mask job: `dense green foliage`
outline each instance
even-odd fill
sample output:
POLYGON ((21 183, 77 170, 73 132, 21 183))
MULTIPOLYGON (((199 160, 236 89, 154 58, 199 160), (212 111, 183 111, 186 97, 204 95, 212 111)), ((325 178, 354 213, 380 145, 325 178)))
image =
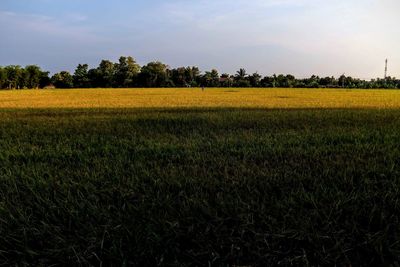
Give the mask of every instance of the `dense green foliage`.
POLYGON ((70 73, 66 71, 61 71, 63 72, 57 73, 53 76, 51 80, 56 87, 59 88, 73 88, 74 86, 74 78, 70 73))
POLYGON ((33 65, 29 65, 22 69, 20 66, 9 65, 11 66, 1 67, 0 65, 0 89, 19 89, 28 88, 32 89, 37 88, 41 88, 49 84, 50 82, 49 76, 49 72, 42 71, 39 66, 33 65))
POLYGON ((160 62, 151 62, 141 67, 136 62, 132 57, 120 57, 119 62, 115 63, 108 60, 102 60, 97 68, 89 69, 88 64, 79 64, 76 69, 73 75, 66 71, 54 74, 50 80, 48 76, 48 72, 42 72, 37 66, 28 66, 24 69, 18 66, 8 66, 4 68, 0 67, 0 88, 16 89, 44 87, 51 84, 59 88, 106 88, 153 87, 194 87, 198 86, 215 87, 267 87, 290 88, 364 88, 369 89, 386 88, 390 89, 400 88, 400 80, 390 77, 368 81, 354 78, 343 75, 339 78, 331 77, 320 77, 314 75, 306 79, 298 79, 291 75, 275 75, 262 77, 259 73, 254 73, 249 76, 244 68, 237 71, 236 75, 224 74, 220 75, 217 70, 206 71, 202 75, 198 67, 182 67, 171 69, 167 65, 160 62))
POLYGON ((158 265, 181 266, 214 266, 239 265, 274 266, 387 266, 400 260, 399 230, 400 192, 400 110, 241 110, 237 109, 195 110, 105 110, 10 110, 0 112, 0 265, 97 265, 109 266, 112 261, 114 265, 154 266, 158 265))

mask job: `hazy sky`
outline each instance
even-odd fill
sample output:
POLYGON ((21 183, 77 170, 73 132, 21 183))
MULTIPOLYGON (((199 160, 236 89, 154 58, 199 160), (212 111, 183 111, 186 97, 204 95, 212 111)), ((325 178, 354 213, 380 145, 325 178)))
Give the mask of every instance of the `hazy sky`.
POLYGON ((87 63, 92 67, 96 67, 101 59, 117 60, 120 55, 132 55, 140 64, 159 59, 172 67, 196 65, 205 70, 216 68, 221 72, 233 73, 244 66, 249 72, 257 71, 262 74, 291 73, 299 77, 309 76, 313 74, 338 76, 344 73, 362 78, 383 77, 384 59, 389 57, 389 74, 400 78, 400 0, 190 0, 0 0, 0 65, 17 64, 37 64, 50 71, 73 70, 78 63, 87 63))

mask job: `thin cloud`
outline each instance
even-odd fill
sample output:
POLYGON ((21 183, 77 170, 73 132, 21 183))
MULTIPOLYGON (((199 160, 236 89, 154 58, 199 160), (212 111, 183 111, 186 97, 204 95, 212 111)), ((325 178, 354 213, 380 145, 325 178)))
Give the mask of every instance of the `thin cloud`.
MULTIPOLYGON (((172 66, 187 65, 198 65, 203 69, 216 68, 223 72, 233 72, 241 67, 267 74, 275 72, 292 73, 298 76, 319 75, 339 75, 345 72, 350 75, 373 78, 382 74, 381 65, 385 58, 389 56, 390 64, 389 70, 392 76, 400 76, 400 52, 397 48, 400 41, 400 31, 397 26, 400 21, 396 11, 400 9, 400 2, 396 0, 258 0, 198 0, 194 1, 182 0, 139 0, 135 1, 119 0, 113 2, 102 0, 42 0, 38 1, 24 0, 25 5, 19 5, 14 1, 7 1, 3 8, 8 10, 0 13, 2 36, 11 36, 0 44, 0 61, 10 57, 6 54, 19 55, 15 47, 28 47, 28 44, 41 43, 43 61, 54 62, 55 57, 47 52, 53 50, 55 55, 57 50, 69 55, 67 62, 74 62, 68 69, 74 68, 75 64, 87 60, 91 63, 106 58, 116 59, 120 55, 133 55, 142 63, 154 60, 162 60, 172 66), (47 39, 48 43, 41 41, 47 39)), ((54 64, 60 64, 61 58, 54 64)))
POLYGON ((46 34, 48 38, 64 38, 73 39, 77 41, 92 42, 101 40, 91 32, 90 28, 80 25, 70 25, 71 21, 83 21, 87 19, 83 16, 79 16, 76 14, 71 14, 64 18, 57 18, 49 16, 34 14, 19 14, 14 12, 4 11, 0 11, 0 20, 2 24, 15 29, 16 32, 26 32, 46 34))

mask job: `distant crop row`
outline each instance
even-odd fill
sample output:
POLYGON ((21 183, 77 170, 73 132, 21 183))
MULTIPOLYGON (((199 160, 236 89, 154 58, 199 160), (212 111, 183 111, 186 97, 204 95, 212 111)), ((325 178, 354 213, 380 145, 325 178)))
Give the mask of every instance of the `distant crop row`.
POLYGON ((50 73, 35 65, 29 65, 24 68, 13 65, 0 68, 0 89, 43 88, 47 87, 66 88, 112 88, 149 87, 197 87, 201 86, 210 87, 270 87, 289 88, 293 87, 302 88, 356 88, 377 89, 382 88, 395 89, 400 88, 400 80, 390 77, 368 81, 343 75, 338 78, 333 77, 321 77, 314 75, 305 79, 298 79, 292 75, 275 75, 262 77, 259 73, 248 74, 245 69, 241 69, 234 75, 225 73, 221 74, 215 69, 203 73, 197 66, 172 68, 161 62, 151 62, 141 67, 132 57, 120 57, 119 62, 114 63, 108 60, 102 60, 98 67, 90 69, 88 64, 79 64, 72 75, 67 71, 59 72, 50 77, 50 73))

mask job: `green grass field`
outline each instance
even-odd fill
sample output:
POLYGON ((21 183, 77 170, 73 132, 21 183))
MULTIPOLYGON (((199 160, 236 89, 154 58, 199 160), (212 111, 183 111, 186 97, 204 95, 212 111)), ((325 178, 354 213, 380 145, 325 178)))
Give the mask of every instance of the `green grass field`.
POLYGON ((168 107, 124 108, 40 108, 27 105, 28 109, 4 107, 0 111, 0 265, 65 266, 76 265, 111 266, 371 266, 398 266, 400 261, 400 164, 400 110, 369 108, 331 108, 293 109, 168 107))

